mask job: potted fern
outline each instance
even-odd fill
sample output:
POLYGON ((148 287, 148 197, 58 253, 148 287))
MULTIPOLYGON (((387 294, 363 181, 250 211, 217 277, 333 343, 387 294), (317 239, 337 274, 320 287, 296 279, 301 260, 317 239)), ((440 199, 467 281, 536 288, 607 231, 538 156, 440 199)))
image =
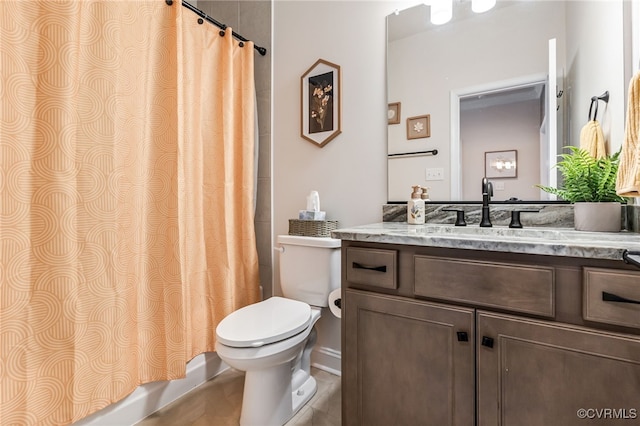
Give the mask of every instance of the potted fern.
POLYGON ((621 203, 626 202, 625 198, 616 194, 616 182, 620 151, 612 155, 597 159, 591 156, 586 150, 571 146, 567 146, 571 152, 560 155, 561 159, 556 165, 563 177, 563 184, 557 188, 546 186, 536 185, 541 189, 549 193, 554 194, 562 199, 574 204, 574 221, 576 230, 593 231, 618 232, 621 228, 621 203))

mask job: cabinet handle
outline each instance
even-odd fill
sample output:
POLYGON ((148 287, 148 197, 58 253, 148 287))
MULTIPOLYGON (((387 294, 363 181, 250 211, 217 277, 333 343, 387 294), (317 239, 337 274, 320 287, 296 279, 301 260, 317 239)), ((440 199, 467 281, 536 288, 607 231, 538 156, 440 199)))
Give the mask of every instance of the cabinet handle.
POLYGON ((484 336, 483 336, 481 341, 481 345, 489 348, 493 348, 494 344, 494 339, 490 337, 484 336))
POLYGON ((386 273, 387 269, 386 265, 380 266, 371 266, 365 265, 355 262, 352 263, 354 269, 362 269, 369 270, 386 273))
POLYGON ((632 264, 637 267, 640 267, 640 252, 624 250, 622 254, 622 257, 625 263, 630 264, 632 264))
POLYGON ((603 290, 602 295, 602 299, 603 301, 612 302, 616 302, 634 304, 639 304, 640 306, 640 301, 631 299, 629 299, 616 295, 612 293, 604 292, 603 290))
POLYGON ((461 331, 457 332, 457 340, 460 342, 465 342, 469 341, 468 334, 467 332, 466 332, 461 331))

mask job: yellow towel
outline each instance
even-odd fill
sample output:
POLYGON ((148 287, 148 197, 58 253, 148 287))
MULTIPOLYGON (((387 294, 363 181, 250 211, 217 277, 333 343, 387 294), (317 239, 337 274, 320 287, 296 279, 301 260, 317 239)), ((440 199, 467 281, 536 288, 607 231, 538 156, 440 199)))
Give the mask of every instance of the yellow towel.
POLYGON ((593 158, 599 159, 606 156, 606 147, 604 135, 601 126, 597 120, 590 120, 582 129, 580 135, 580 148, 586 150, 593 158))
POLYGON ((616 184, 616 191, 618 195, 629 197, 636 197, 640 196, 640 71, 632 79, 629 86, 628 103, 625 130, 625 134, 621 149, 620 160, 616 184))

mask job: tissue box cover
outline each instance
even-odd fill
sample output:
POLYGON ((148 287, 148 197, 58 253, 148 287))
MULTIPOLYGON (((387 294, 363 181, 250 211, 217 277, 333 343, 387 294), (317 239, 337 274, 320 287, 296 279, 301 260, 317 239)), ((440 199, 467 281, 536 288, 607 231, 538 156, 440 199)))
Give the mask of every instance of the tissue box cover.
POLYGON ((326 218, 326 212, 324 211, 318 211, 300 210, 299 213, 299 218, 297 219, 304 220, 325 220, 326 218))
POLYGON ((309 220, 289 219, 289 235, 320 237, 331 237, 331 231, 338 228, 338 221, 316 220, 309 220))

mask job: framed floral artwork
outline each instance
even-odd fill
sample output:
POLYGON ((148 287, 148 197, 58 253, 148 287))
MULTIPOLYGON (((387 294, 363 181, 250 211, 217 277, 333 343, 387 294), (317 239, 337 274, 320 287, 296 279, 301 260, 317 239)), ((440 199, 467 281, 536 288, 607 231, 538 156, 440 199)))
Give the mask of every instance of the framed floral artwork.
POLYGON ((407 118, 407 139, 411 140, 412 139, 426 138, 430 137, 430 115, 424 115, 420 116, 411 117, 407 118))
POLYGON ((319 147, 323 147, 341 133, 341 106, 340 93, 341 87, 340 66, 319 58, 301 77, 301 137, 319 147))
POLYGON ((401 103, 399 102, 395 102, 393 103, 389 103, 388 106, 388 123, 389 125, 394 124, 399 124, 400 122, 401 110, 401 103))

